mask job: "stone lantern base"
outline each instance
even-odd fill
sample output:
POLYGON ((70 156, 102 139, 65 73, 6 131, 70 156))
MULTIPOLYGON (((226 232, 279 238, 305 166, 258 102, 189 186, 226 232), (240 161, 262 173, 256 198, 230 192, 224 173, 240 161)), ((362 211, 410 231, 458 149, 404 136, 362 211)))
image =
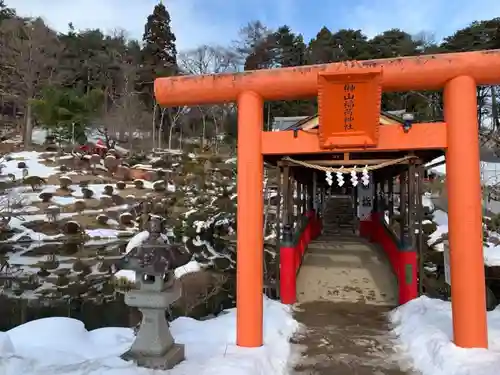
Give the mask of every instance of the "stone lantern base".
POLYGON ((121 356, 125 360, 130 360, 134 362, 139 366, 152 369, 166 370, 171 369, 185 359, 185 352, 184 345, 175 343, 162 355, 157 355, 153 356, 149 354, 130 351, 121 356))
POLYGON ((184 345, 175 343, 175 342, 170 332, 168 323, 165 317, 165 309, 181 296, 180 283, 176 282, 171 286, 161 291, 148 290, 144 288, 131 290, 125 294, 125 303, 129 306, 138 308, 142 314, 142 321, 138 332, 136 338, 129 351, 122 356, 123 359, 133 361, 142 367, 165 370, 170 369, 185 359, 185 354, 184 345))

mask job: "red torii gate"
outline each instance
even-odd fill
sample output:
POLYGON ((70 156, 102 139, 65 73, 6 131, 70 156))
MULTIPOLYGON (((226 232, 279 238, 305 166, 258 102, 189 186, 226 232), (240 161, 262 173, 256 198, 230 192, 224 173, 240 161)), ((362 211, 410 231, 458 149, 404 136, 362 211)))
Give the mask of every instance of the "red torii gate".
POLYGON ((245 223, 244 230, 237 230, 237 342, 239 346, 256 347, 263 344, 263 217, 262 181, 263 180, 263 154, 329 153, 335 147, 346 151, 385 150, 409 150, 427 148, 446 149, 448 195, 449 199, 449 240, 451 248, 452 305, 453 311, 454 341, 460 347, 487 347, 487 329, 485 303, 484 271, 476 87, 477 85, 500 84, 500 50, 362 61, 352 61, 329 64, 225 74, 160 78, 155 81, 156 100, 163 106, 196 105, 236 101, 238 105, 238 223, 245 223), (354 122, 353 133, 344 132, 335 111, 320 106, 321 128, 319 133, 263 132, 263 100, 288 100, 317 96, 338 110, 339 84, 350 83, 362 83, 361 103, 373 109, 380 100, 380 91, 438 90, 444 87, 445 123, 415 124, 407 134, 397 125, 378 126, 378 113, 359 114, 360 120, 354 122))

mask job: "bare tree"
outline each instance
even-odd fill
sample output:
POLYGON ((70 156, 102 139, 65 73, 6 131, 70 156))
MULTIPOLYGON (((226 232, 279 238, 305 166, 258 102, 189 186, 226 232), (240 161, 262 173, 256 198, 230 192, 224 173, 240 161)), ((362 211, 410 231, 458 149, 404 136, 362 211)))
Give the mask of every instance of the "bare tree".
MULTIPOLYGON (((184 73, 196 75, 213 74, 232 72, 238 70, 238 57, 236 53, 226 48, 218 46, 213 46, 203 45, 192 50, 181 53, 177 60, 180 68, 184 73)), ((202 132, 201 139, 203 148, 205 144, 207 128, 207 124, 209 120, 213 122, 215 128, 216 138, 219 133, 219 129, 224 117, 232 105, 226 105, 197 106, 201 115, 200 119, 202 123, 202 132)))
POLYGON ((135 139, 144 139, 144 131, 150 120, 150 113, 146 108, 140 97, 141 92, 136 89, 136 83, 139 77, 139 73, 140 66, 137 60, 138 56, 130 50, 131 46, 126 44, 127 38, 126 34, 123 30, 115 29, 110 39, 120 43, 110 44, 107 51, 111 64, 116 68, 111 71, 103 72, 109 82, 106 92, 104 110, 101 123, 97 125, 97 130, 104 138, 108 148, 113 147, 116 142, 124 143, 128 143, 129 150, 133 148, 135 139))
POLYGON ((61 45, 55 32, 47 27, 41 18, 31 19, 12 18, 2 21, 0 29, 0 94, 7 96, 9 100, 15 100, 20 107, 24 109, 24 145, 31 144, 33 122, 32 121, 32 110, 30 101, 37 96, 41 87, 52 83, 56 78, 56 69, 58 62, 58 58, 62 50, 61 45))
MULTIPOLYGON (((181 107, 171 108, 167 108, 163 110, 162 116, 167 112, 169 116, 170 122, 169 134, 168 139, 168 149, 172 149, 173 130, 181 125, 182 117, 186 115, 189 111, 189 106, 183 106, 181 107)), ((161 121, 162 125, 165 121, 161 121)), ((179 146, 182 147, 182 145, 179 146)))
POLYGON ((149 117, 146 109, 140 99, 140 92, 135 89, 135 84, 138 71, 138 66, 133 62, 124 57, 120 66, 120 81, 114 91, 113 95, 110 95, 111 101, 111 105, 104 115, 103 122, 103 127, 99 128, 99 132, 105 137, 108 147, 112 147, 111 143, 122 142, 128 142, 130 150, 133 148, 133 142, 134 138, 144 138, 143 135, 149 117))
POLYGON ((179 55, 178 62, 179 67, 183 72, 196 75, 216 73, 223 73, 237 70, 237 65, 236 54, 229 49, 219 46, 202 45, 194 49, 184 52, 179 55))
POLYGON ((499 86, 480 86, 477 88, 478 114, 478 118, 481 147, 493 150, 498 155, 500 155, 500 119, 499 112, 500 114, 499 86))
POLYGON ((6 230, 12 218, 17 218, 24 221, 23 216, 27 213, 22 211, 22 208, 27 206, 26 198, 24 197, 16 191, 8 191, 7 194, 0 196, 0 232, 6 230))

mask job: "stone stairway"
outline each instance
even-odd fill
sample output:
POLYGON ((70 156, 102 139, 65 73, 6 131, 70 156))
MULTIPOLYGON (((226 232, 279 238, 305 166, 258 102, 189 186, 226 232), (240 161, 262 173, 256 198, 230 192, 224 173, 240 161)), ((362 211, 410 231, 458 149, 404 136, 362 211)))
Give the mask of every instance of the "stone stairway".
POLYGON ((326 203, 323 214, 323 236, 335 235, 352 234, 356 233, 357 223, 353 199, 350 195, 336 195, 331 197, 326 203))

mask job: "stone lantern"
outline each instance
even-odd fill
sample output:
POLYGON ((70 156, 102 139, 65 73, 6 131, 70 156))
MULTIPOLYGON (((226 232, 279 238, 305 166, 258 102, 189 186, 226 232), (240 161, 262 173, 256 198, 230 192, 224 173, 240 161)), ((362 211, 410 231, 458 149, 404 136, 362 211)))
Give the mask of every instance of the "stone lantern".
POLYGON ((125 294, 125 302, 128 306, 137 307, 142 314, 142 321, 135 340, 129 351, 123 355, 123 359, 135 361, 139 366, 156 369, 169 369, 185 359, 184 345, 175 343, 170 331, 165 315, 166 309, 181 297, 181 287, 174 274, 174 269, 178 266, 175 261, 175 249, 161 238, 163 227, 161 219, 152 217, 147 224, 149 236, 145 243, 129 252, 122 261, 122 268, 136 271, 136 286, 125 294))

